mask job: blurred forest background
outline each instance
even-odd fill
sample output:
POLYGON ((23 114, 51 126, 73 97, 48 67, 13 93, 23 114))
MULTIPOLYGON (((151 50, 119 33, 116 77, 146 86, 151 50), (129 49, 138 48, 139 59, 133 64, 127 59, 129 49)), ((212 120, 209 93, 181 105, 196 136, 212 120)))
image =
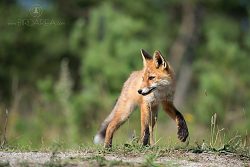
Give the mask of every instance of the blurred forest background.
MULTIPOLYGON (((0 112, 1 134, 3 136, 6 113, 8 109, 7 140, 10 145, 27 145, 33 148, 61 143, 69 146, 80 144, 91 143, 94 135, 103 120, 111 110, 124 82, 131 72, 142 68, 140 49, 144 49, 151 53, 159 49, 174 68, 177 75, 177 88, 175 103, 178 109, 184 114, 190 129, 190 137, 192 141, 199 141, 206 140, 210 134, 211 116, 217 113, 218 128, 223 130, 228 136, 241 135, 249 139, 250 121, 250 8, 250 1, 246 0, 114 0, 76 0, 72 1, 64 0, 1 0, 0 5, 0 112)), ((175 123, 164 113, 160 111, 156 134, 163 144, 177 140, 175 123)), ((134 133, 139 134, 140 124, 138 120, 140 116, 138 108, 127 123, 120 128, 116 134, 114 142, 125 141, 129 140, 134 133)))

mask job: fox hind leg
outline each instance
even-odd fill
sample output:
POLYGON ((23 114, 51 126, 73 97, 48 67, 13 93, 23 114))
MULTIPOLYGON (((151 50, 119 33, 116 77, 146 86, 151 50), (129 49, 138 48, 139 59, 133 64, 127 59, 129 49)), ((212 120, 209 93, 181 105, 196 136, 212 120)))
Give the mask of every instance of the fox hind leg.
POLYGON ((127 100, 119 103, 118 103, 114 109, 114 115, 112 119, 108 125, 106 131, 105 137, 104 146, 105 147, 107 148, 112 146, 112 141, 114 132, 126 121, 131 114, 134 109, 134 104, 127 100))

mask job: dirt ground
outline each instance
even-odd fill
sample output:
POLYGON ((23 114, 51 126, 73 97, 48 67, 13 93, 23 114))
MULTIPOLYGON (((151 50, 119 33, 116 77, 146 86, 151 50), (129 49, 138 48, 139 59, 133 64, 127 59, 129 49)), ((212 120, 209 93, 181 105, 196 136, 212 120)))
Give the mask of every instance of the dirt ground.
POLYGON ((228 167, 240 167, 245 166, 250 167, 250 159, 247 157, 239 156, 232 154, 201 153, 199 154, 187 152, 172 151, 167 154, 163 155, 154 156, 149 154, 117 154, 113 152, 107 153, 103 153, 84 151, 80 151, 76 152, 0 152, 0 166, 52 166, 92 166, 156 166, 174 166, 203 167, 209 166, 228 167))

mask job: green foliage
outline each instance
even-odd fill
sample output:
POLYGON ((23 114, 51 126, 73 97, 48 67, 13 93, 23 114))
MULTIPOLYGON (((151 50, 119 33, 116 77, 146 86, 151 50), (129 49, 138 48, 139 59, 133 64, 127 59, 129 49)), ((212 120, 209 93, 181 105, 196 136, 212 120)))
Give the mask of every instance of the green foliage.
MULTIPOLYGON (((198 104, 194 106, 193 109, 201 120, 199 121, 209 123, 210 117, 217 112, 220 122, 224 120, 226 112, 229 110, 237 110, 237 108, 249 107, 248 97, 249 99, 249 91, 248 87, 249 83, 247 66, 250 62, 250 60, 247 54, 249 47, 242 47, 240 42, 238 41, 242 35, 240 32, 240 27, 236 20, 222 14, 211 14, 206 17, 203 26, 203 31, 206 41, 204 44, 200 45, 198 52, 199 57, 195 63, 195 69, 197 73, 194 77, 197 77, 198 87, 196 96, 199 100, 198 104)), ((243 39, 248 37, 244 35, 243 39)))

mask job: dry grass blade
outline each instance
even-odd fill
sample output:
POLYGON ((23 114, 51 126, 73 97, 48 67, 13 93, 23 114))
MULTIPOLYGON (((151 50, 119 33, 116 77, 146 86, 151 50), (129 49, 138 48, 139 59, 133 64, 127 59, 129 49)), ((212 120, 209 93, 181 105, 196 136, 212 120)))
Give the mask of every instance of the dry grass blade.
POLYGON ((7 140, 6 135, 7 131, 8 117, 8 111, 6 108, 5 117, 4 131, 2 138, 1 147, 2 148, 7 144, 7 140))

